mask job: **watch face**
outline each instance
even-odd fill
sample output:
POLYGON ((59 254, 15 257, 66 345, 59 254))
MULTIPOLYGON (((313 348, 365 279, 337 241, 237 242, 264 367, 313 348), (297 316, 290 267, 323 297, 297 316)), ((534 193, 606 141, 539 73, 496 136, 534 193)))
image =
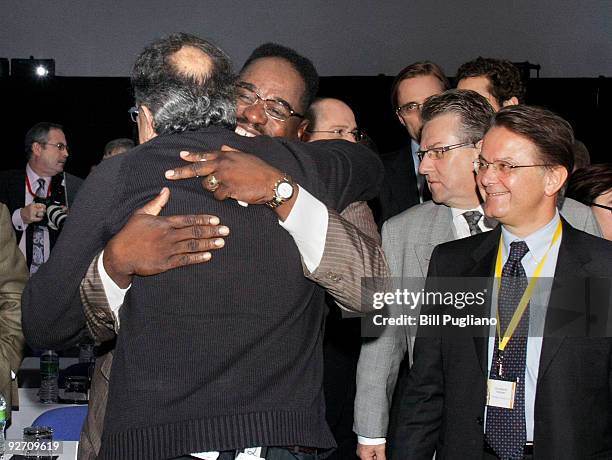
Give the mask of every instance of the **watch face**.
POLYGON ((292 196, 293 192, 293 187, 290 183, 286 182, 281 182, 277 187, 277 192, 280 197, 284 199, 288 199, 292 196))

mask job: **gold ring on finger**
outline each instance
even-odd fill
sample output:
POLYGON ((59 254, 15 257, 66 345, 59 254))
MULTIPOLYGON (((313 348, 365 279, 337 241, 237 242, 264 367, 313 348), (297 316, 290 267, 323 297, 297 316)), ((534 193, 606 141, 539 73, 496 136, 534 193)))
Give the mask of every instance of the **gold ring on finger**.
POLYGON ((207 181, 209 188, 210 191, 214 192, 219 187, 220 183, 215 176, 211 174, 211 175, 208 176, 207 181))

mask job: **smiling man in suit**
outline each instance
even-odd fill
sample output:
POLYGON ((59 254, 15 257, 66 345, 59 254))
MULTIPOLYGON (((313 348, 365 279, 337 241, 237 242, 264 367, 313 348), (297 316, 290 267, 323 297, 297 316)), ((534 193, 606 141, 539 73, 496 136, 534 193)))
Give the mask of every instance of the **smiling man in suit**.
MULTIPOLYGON (((475 180, 472 162, 478 158, 482 139, 494 113, 491 106, 484 97, 473 91, 461 90, 450 90, 426 100, 422 109, 423 129, 421 139, 421 172, 427 179, 434 200, 413 207, 386 222, 382 229, 383 249, 388 260, 391 276, 403 279, 425 278, 433 248, 439 244, 491 230, 496 224, 495 220, 485 218, 475 180)), ((405 372, 412 361, 412 351, 417 327, 394 328, 392 333, 363 343, 358 365, 354 431, 359 435, 358 453, 362 459, 385 459, 385 444, 392 398, 397 387, 396 399, 404 388, 405 371, 400 373, 400 366, 406 355, 405 372)), ((596 235, 600 234, 590 211, 585 215, 582 206, 572 200, 566 199, 562 213, 576 228, 596 235)), ((325 253, 322 262, 326 262, 325 253)))
POLYGON ((581 458, 609 458, 612 453, 612 423, 610 370, 612 361, 612 342, 606 322, 610 303, 612 243, 576 230, 557 211, 557 201, 573 165, 573 131, 566 121, 546 110, 527 106, 506 107, 496 114, 483 140, 480 156, 474 163, 485 214, 501 223, 494 231, 441 245, 434 250, 429 264, 428 281, 437 277, 489 277, 494 273, 501 278, 501 287, 487 307, 493 318, 498 312, 504 337, 511 337, 505 346, 496 336, 457 338, 444 333, 436 337, 417 337, 414 349, 414 363, 408 376, 407 386, 400 399, 398 423, 391 433, 391 458, 431 459, 435 451, 437 458, 503 459, 542 458, 568 459, 581 458), (487 388, 498 388, 511 384, 515 391, 504 403, 487 400, 487 388), (528 277, 554 278, 553 290, 548 292, 537 283, 532 295, 525 289, 528 277), (576 313, 576 319, 560 327, 555 314, 569 310, 576 313), (538 314, 545 319, 543 336, 534 334, 532 327, 538 314), (519 319, 517 333, 509 333, 506 328, 513 314, 519 319), (597 283, 604 294, 594 302, 592 289, 597 283), (521 288, 516 283, 513 291, 506 291, 509 281, 525 280, 521 288), (524 292, 526 309, 523 314, 517 304, 524 292), (587 315, 590 308, 598 311, 599 318, 587 315))

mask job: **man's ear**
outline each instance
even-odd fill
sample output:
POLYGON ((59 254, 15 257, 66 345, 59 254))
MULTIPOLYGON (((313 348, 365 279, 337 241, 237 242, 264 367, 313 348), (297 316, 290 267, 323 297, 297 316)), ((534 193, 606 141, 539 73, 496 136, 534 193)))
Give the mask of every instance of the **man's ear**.
POLYGON ((519 102, 517 97, 514 96, 509 99, 504 101, 503 100, 502 107, 503 107, 515 105, 519 105, 519 102))
POLYGON ((308 132, 306 131, 309 125, 309 120, 305 119, 303 119, 298 127, 297 136, 298 134, 298 139, 299 139, 303 142, 308 142, 309 138, 310 137, 308 132))
POLYGON ((141 144, 148 141, 157 136, 157 134, 155 131, 154 117, 150 110, 146 106, 142 105, 139 108, 138 124, 139 132, 139 141, 141 144))
POLYGON ((569 174, 566 168, 562 166, 555 166, 549 169, 548 167, 545 182, 545 187, 544 191, 545 195, 550 196, 557 194, 562 188, 568 178, 569 174))
POLYGON ((42 145, 38 142, 33 142, 31 147, 32 153, 31 157, 39 157, 42 149, 43 148, 42 145))
POLYGON ((482 139, 477 142, 476 141, 475 147, 473 150, 473 154, 472 159, 475 160, 479 158, 481 152, 483 141, 482 139))

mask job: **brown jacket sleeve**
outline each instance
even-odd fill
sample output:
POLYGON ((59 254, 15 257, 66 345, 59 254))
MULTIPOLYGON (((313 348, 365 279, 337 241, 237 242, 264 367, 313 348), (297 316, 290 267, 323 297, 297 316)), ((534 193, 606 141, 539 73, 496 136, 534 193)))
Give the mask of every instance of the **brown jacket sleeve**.
POLYGON ((371 211, 365 202, 356 202, 348 206, 340 215, 334 211, 329 209, 328 228, 322 260, 316 270, 311 273, 304 265, 304 272, 306 276, 323 287, 340 303, 347 308, 358 311, 362 311, 372 309, 365 302, 362 306, 361 295, 361 277, 385 279, 389 277, 389 270, 380 243, 380 237, 371 211))
POLYGON ((17 405, 17 383, 11 379, 11 371, 17 373, 23 356, 24 339, 21 328, 21 295, 28 278, 28 273, 23 255, 17 246, 9 212, 7 207, 0 203, 0 391, 7 401, 7 408, 10 416, 11 405, 17 405))
POLYGON ((109 305, 97 267, 100 253, 91 263, 80 285, 80 294, 84 309, 87 326, 91 335, 98 344, 115 338, 116 332, 116 324, 115 317, 109 305))

